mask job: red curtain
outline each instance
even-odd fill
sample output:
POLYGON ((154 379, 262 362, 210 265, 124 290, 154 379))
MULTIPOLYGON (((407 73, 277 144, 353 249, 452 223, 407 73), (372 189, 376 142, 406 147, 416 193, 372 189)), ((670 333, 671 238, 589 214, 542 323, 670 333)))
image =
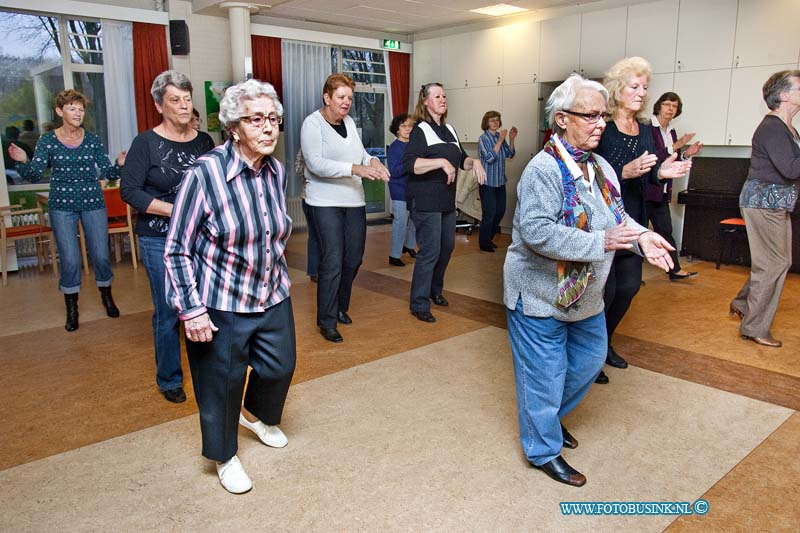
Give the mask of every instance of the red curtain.
POLYGON ((134 22, 132 30, 134 55, 134 74, 135 96, 137 116, 137 125, 139 133, 157 126, 162 120, 154 105, 150 91, 153 81, 157 75, 168 69, 168 61, 166 31, 166 26, 146 23, 134 22))
POLYGON ((409 109, 410 87, 410 54, 395 52, 389 52, 389 63, 391 86, 392 110, 393 116, 403 113, 407 113, 409 109))
POLYGON ((281 38, 251 35, 252 46, 253 70, 254 78, 263 81, 270 83, 274 86, 281 102, 283 102, 282 87, 281 38))

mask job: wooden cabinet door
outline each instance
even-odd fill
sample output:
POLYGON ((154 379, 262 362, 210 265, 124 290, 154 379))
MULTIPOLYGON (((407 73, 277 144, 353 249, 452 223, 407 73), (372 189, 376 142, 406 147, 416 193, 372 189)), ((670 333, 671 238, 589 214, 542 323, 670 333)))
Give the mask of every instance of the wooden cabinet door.
POLYGON ((679 5, 679 0, 662 0, 658 2, 632 5, 628 8, 626 51, 626 57, 639 56, 645 58, 650 62, 654 73, 670 73, 674 71, 677 36, 679 5))
POLYGON ((580 60, 580 74, 588 78, 602 78, 610 67, 625 56, 626 29, 627 23, 627 6, 613 9, 587 13, 582 14, 581 31, 580 60))
POLYGON ((739 4, 734 53, 734 67, 748 67, 796 63, 800 54, 800 32, 797 27, 800 16, 800 0, 740 0, 739 4))
POLYGON ((580 14, 554 19, 544 20, 541 24, 540 59, 540 81, 558 81, 566 79, 573 72, 578 72, 580 63, 580 38, 581 18, 580 14))
POLYGON ((523 83, 536 83, 539 69, 540 23, 530 21, 503 27, 503 38, 504 42, 503 51, 503 68, 502 81, 504 85, 523 83))
POLYGON ((696 132, 695 139, 709 145, 721 145, 726 144, 726 129, 728 105, 732 69, 723 69, 692 72, 675 73, 675 92, 679 94, 683 102, 683 113, 680 119, 683 132, 696 132))
POLYGON ((729 68, 733 67, 733 52, 737 13, 737 0, 680 0, 676 61, 675 72, 681 72, 729 68))
POLYGON ((442 50, 440 38, 436 38, 419 41, 415 41, 414 46, 412 59, 413 63, 413 78, 414 80, 412 94, 416 94, 422 84, 433 82, 442 82, 442 50))

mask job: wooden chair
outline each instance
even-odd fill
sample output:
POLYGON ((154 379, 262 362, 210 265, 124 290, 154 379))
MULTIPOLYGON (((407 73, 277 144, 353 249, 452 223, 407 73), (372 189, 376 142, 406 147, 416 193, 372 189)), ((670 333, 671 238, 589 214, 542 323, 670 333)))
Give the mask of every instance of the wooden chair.
POLYGON ((53 261, 54 271, 57 271, 56 256, 52 234, 52 228, 45 224, 42 208, 20 209, 21 205, 12 205, 10 206, 0 206, 0 247, 2 247, 2 285, 7 287, 8 265, 8 247, 12 245, 18 240, 34 238, 36 243, 37 263, 40 271, 42 271, 45 257, 43 246, 46 243, 53 261), (38 223, 15 226, 6 226, 6 219, 13 215, 25 215, 28 214, 37 214, 38 223), (45 235, 50 238, 44 240, 45 235))
MULTIPOLYGON (((122 201, 119 188, 109 188, 103 190, 107 213, 108 221, 108 232, 109 236, 127 233, 130 241, 132 262, 134 269, 138 269, 137 249, 134 230, 133 216, 129 205, 122 201)), ((79 231, 81 252, 83 260, 84 268, 88 271, 88 260, 85 239, 83 229, 79 221, 78 227, 79 231)), ((121 260, 121 241, 115 244, 115 254, 117 263, 121 260)))

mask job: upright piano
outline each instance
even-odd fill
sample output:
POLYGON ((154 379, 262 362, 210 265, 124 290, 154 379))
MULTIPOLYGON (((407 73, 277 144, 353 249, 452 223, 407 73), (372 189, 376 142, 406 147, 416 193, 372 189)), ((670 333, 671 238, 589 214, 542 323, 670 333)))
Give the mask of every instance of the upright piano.
MULTIPOLYGON (((719 222, 726 218, 741 217, 738 199, 749 169, 749 158, 732 158, 694 157, 687 189, 678 193, 677 202, 686 206, 685 212, 681 253, 710 261, 716 261, 720 249, 719 222)), ((792 260, 791 272, 800 272, 800 201, 791 216, 793 233, 792 260)), ((750 264, 750 254, 744 239, 735 241, 733 247, 728 249, 723 260, 750 264)))

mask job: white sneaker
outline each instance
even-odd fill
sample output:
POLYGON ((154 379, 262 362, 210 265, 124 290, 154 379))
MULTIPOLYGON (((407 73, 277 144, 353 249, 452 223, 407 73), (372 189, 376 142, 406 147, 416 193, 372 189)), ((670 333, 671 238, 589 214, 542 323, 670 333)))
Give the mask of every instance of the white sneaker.
POLYGON ((252 489, 252 481, 244 470, 237 456, 234 455, 231 459, 224 463, 216 465, 220 482, 226 490, 234 494, 240 494, 248 492, 252 489))
POLYGON ((284 448, 288 443, 288 439, 277 425, 273 426, 266 425, 259 420, 255 422, 250 422, 240 412, 239 424, 254 432, 262 442, 268 446, 276 448, 284 448))

